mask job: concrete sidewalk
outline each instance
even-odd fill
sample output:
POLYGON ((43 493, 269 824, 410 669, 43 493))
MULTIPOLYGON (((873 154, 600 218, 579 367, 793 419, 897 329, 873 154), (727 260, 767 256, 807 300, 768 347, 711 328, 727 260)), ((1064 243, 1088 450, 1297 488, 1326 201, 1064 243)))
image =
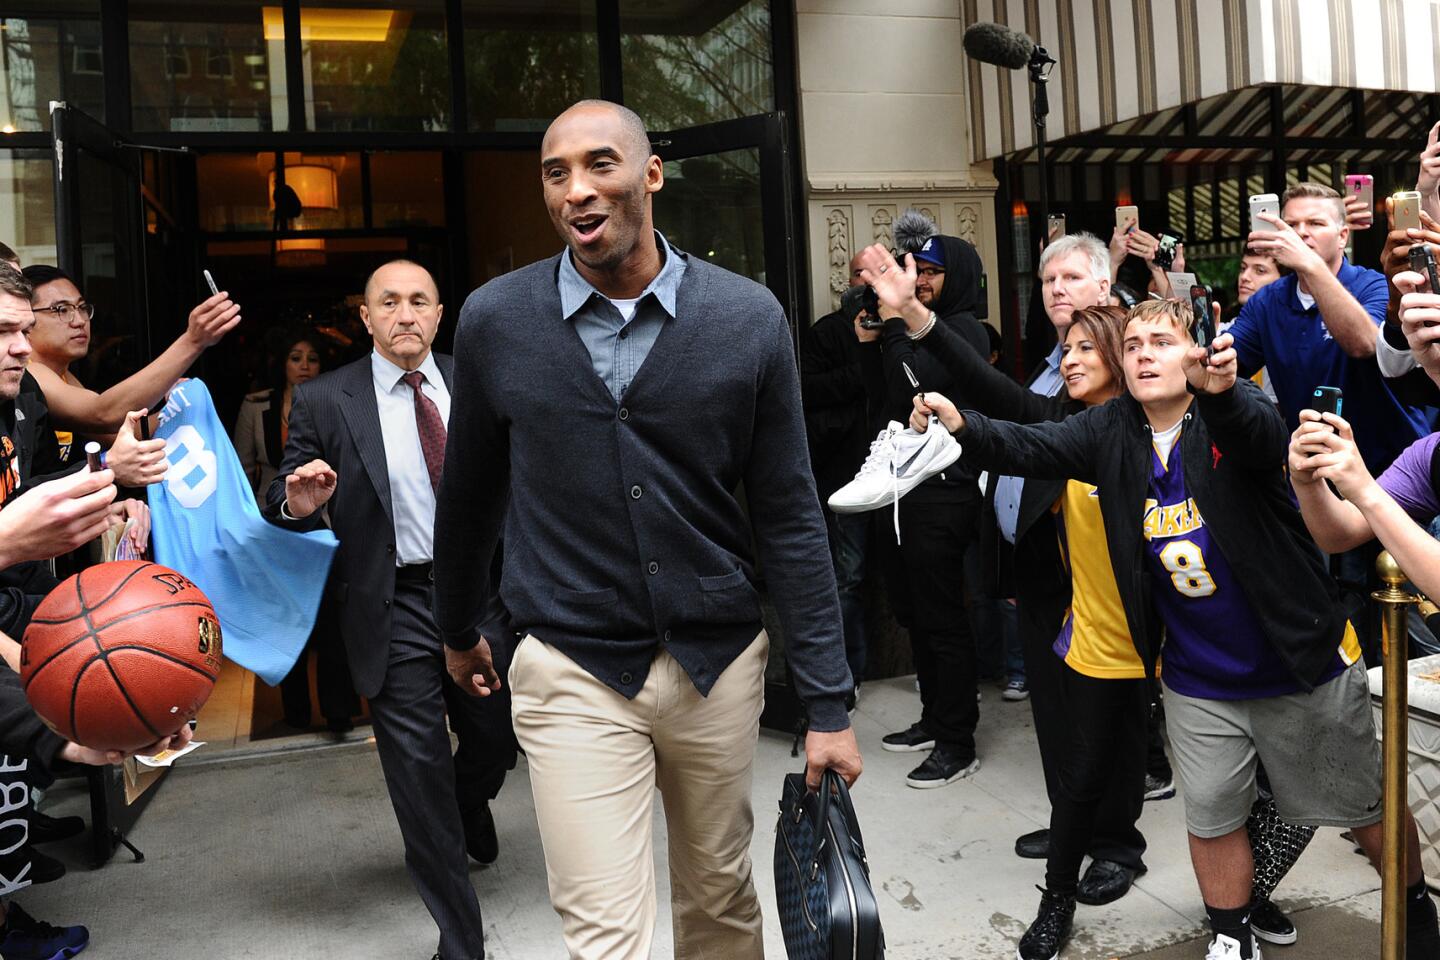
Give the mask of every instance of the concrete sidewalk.
MULTIPOLYGON (((405 875, 401 845, 372 745, 363 743, 278 758, 209 764, 181 761, 130 837, 148 856, 137 866, 123 850, 108 867, 87 872, 79 844, 48 847, 72 867, 65 879, 17 897, 30 913, 53 922, 86 922, 94 937, 86 959, 174 958, 349 960, 429 960, 437 934, 405 875)), ((882 752, 879 737, 914 720, 920 707, 910 679, 867 684, 854 722, 868 766, 854 795, 881 904, 891 960, 1010 958, 1036 907, 1044 863, 1015 859, 1011 848, 1016 835, 1043 825, 1048 815, 1027 703, 1005 703, 987 686, 979 734, 982 768, 973 778, 938 790, 909 790, 902 778, 923 756, 882 752)), ((1143 957, 1168 960, 1204 957, 1204 912, 1188 861, 1180 800, 1148 804, 1141 824, 1150 842, 1149 871, 1126 898, 1105 908, 1080 907, 1068 960, 1143 957)), ((497 864, 471 871, 487 923, 487 955, 503 960, 562 957, 559 923, 548 904, 542 856, 523 759, 494 806, 503 850, 497 864)), ((1276 896, 1301 929, 1297 946, 1266 949, 1267 959, 1378 957, 1378 879, 1335 830, 1322 830, 1276 896)), ((773 916, 772 844, 781 777, 800 768, 787 739, 765 732, 756 761, 754 862, 771 960, 786 955, 773 916)), ((654 957, 671 956, 663 825, 657 806, 657 872, 662 898, 654 957)), ((89 812, 78 788, 60 787, 47 807, 52 814, 89 812)))

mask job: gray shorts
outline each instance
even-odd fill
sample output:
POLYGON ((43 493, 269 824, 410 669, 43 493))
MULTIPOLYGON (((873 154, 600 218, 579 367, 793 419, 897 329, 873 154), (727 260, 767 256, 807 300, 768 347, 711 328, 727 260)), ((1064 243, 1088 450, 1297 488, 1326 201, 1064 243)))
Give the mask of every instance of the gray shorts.
POLYGON ((1256 795, 1256 761, 1263 763, 1281 818, 1300 825, 1347 827, 1366 826, 1381 820, 1381 761, 1363 663, 1357 663, 1313 691, 1260 699, 1227 701, 1190 698, 1165 687, 1165 717, 1190 834, 1203 838, 1220 837, 1244 826, 1256 795))

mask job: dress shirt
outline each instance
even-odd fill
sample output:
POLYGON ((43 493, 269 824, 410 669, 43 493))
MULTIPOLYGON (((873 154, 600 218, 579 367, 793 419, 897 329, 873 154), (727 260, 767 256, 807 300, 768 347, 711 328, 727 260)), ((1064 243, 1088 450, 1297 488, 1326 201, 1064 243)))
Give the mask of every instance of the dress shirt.
MULTIPOLYGON (((436 502, 419 436, 413 390, 401 380, 407 372, 375 351, 371 353, 373 379, 386 457, 394 521, 397 566, 424 563, 433 560, 433 531, 436 502)), ((426 377, 421 390, 436 404, 442 419, 448 426, 451 398, 433 354, 429 354, 417 369, 426 377)))
MULTIPOLYGON (((1015 542, 1018 515, 1024 481, 1023 477, 1001 476, 996 479, 995 508, 998 528, 1005 540, 1011 544, 1015 542)), ((1059 343, 1045 359, 1045 366, 1036 377, 1029 389, 1036 394, 1048 397, 1056 396, 1064 383, 1060 370, 1062 347, 1059 343)))
POLYGON ((686 267, 685 256, 672 248, 657 230, 654 236, 662 257, 662 268, 641 293, 629 318, 613 303, 581 276, 574 266, 568 252, 561 256, 557 281, 563 317, 571 321, 590 355, 595 372, 618 402, 632 382, 663 328, 665 320, 676 315, 676 298, 686 267))

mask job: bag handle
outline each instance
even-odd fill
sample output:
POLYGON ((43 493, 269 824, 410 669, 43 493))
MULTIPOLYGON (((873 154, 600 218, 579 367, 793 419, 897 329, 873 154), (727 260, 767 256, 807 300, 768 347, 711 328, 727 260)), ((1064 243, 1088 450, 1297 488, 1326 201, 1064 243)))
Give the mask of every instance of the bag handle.
POLYGON ((816 820, 813 831, 814 836, 812 853, 810 858, 812 867, 810 879, 813 881, 818 874, 820 859, 824 848, 829 809, 832 795, 844 791, 844 780, 831 769, 827 768, 823 773, 816 806, 816 820))

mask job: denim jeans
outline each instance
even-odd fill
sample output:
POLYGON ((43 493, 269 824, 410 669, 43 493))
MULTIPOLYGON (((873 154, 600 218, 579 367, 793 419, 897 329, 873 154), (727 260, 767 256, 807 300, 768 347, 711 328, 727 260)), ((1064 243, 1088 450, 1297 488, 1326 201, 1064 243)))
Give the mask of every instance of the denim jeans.
POLYGON ((866 633, 862 586, 866 570, 872 516, 868 513, 852 514, 836 514, 827 510, 825 514, 842 618, 847 661, 855 684, 859 684, 864 679, 866 663, 866 633))

